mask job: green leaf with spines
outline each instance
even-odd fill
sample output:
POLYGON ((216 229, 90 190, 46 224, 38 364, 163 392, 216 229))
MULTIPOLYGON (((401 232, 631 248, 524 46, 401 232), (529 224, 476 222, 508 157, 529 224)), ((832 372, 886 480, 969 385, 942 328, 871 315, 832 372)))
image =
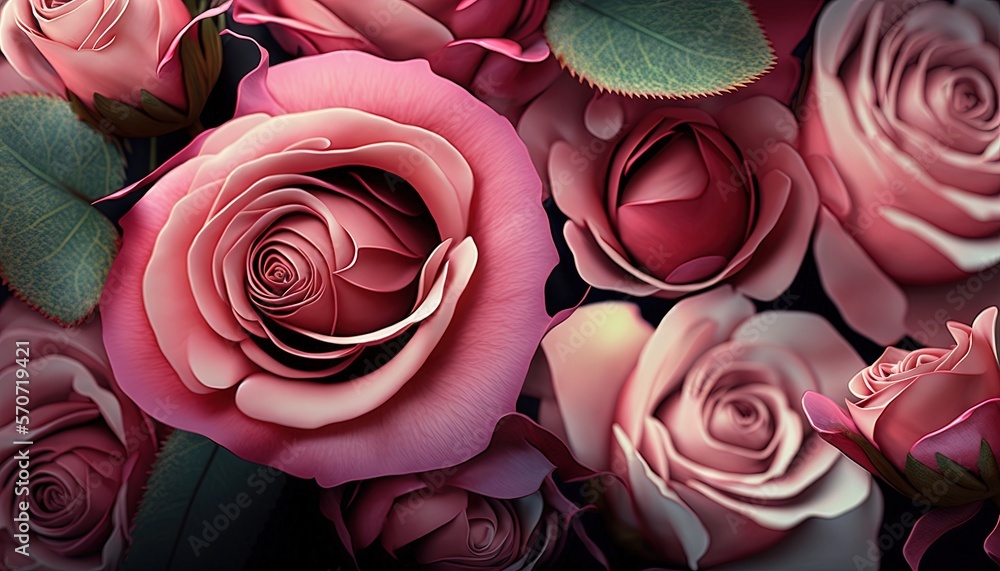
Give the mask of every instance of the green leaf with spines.
POLYGON ((545 35, 558 60, 575 75, 604 90, 627 95, 678 98, 694 97, 721 93, 752 83, 775 64, 775 55, 756 18, 744 0, 686 0, 664 1, 634 0, 554 0, 545 21, 545 35))
POLYGON ((243 460, 206 437, 177 429, 166 442, 154 466, 132 530, 132 544, 128 550, 123 571, 167 571, 201 569, 241 569, 280 496, 286 480, 285 475, 276 470, 243 460))
POLYGON ((49 96, 15 94, 0 98, 0 275, 11 289, 41 312, 64 324, 74 324, 86 318, 96 307, 119 245, 119 234, 111 222, 89 203, 120 189, 124 182, 124 160, 118 148, 75 116, 70 103, 49 96))

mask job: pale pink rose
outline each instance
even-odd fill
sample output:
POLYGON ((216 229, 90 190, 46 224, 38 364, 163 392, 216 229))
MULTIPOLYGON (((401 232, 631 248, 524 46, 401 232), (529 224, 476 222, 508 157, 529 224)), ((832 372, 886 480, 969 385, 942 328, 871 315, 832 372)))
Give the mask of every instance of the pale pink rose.
POLYGON ((581 461, 597 470, 609 469, 624 479, 624 486, 608 479, 601 489, 608 512, 625 532, 620 539, 653 559, 670 565, 702 569, 730 563, 725 570, 789 570, 854 568, 853 554, 863 553, 881 521, 881 497, 868 474, 824 442, 811 430, 798 404, 806 390, 816 390, 839 399, 847 395, 844 381, 864 362, 824 319, 810 313, 769 311, 756 315, 753 303, 724 286, 676 303, 656 329, 643 320, 635 304, 611 302, 583 306, 544 337, 543 356, 529 377, 532 390, 543 395, 540 417, 543 425, 561 435, 581 461))
POLYGON ((129 541, 130 519, 134 514, 158 446, 155 425, 117 388, 101 340, 101 325, 96 319, 72 329, 63 328, 12 298, 0 308, 0 383, 4 388, 0 401, 4 415, 0 421, 5 437, 0 450, 0 568, 31 568, 88 571, 115 569, 129 541), (14 550, 24 544, 17 535, 23 534, 21 502, 28 502, 28 558, 14 550), (26 412, 16 410, 18 396, 27 397, 26 412), (29 485, 18 484, 26 462, 29 485), (17 423, 28 427, 27 435, 14 432, 17 423), (26 351, 16 355, 17 342, 26 342, 26 351), (27 359, 26 373, 19 373, 22 363, 17 359, 27 359), (12 441, 32 441, 31 445, 18 445, 12 441), (27 462, 20 456, 27 450, 27 462))
POLYGON ((525 417, 514 413, 500 420, 488 449, 461 465, 424 473, 385 477, 349 484, 323 492, 322 511, 334 522, 339 538, 355 560, 376 549, 404 564, 416 564, 421 569, 444 571, 541 569, 558 554, 580 509, 559 491, 552 473, 567 481, 577 481, 595 474, 575 461, 559 440, 525 417))
POLYGON ((802 151, 817 181, 823 202, 814 247, 823 285, 851 327, 880 343, 891 344, 908 332, 922 344, 947 344, 946 322, 951 319, 968 322, 983 308, 1000 302, 1000 287, 995 280, 1000 270, 1000 188, 1000 7, 990 0, 924 1, 838 0, 828 5, 820 18, 813 50, 813 72, 802 115, 802 151))
POLYGON ((773 300, 791 284, 806 252, 818 205, 817 188, 797 151, 798 125, 790 110, 772 98, 760 96, 738 101, 710 114, 706 110, 596 94, 570 79, 561 81, 530 105, 519 124, 519 132, 534 152, 535 164, 548 180, 557 207, 569 217, 563 231, 581 276, 594 287, 636 295, 675 298, 725 282, 756 299, 773 300))
POLYGON ((479 97, 500 108, 524 103, 539 93, 558 76, 559 68, 542 35, 542 27, 550 0, 379 0, 372 2, 358 2, 354 0, 236 0, 233 18, 244 24, 266 24, 284 49, 293 54, 310 55, 341 50, 360 50, 393 60, 426 58, 435 72, 470 89, 479 97))
POLYGON ((424 61, 391 62, 360 52, 344 51, 295 60, 267 69, 267 59, 242 82, 236 118, 203 135, 159 170, 165 173, 121 221, 124 240, 102 302, 107 348, 122 388, 144 408, 167 396, 183 404, 165 423, 210 437, 250 461, 275 465, 285 442, 296 441, 306 451, 281 469, 331 487, 349 480, 434 469, 462 462, 487 446, 488 434, 482 434, 469 450, 456 450, 451 438, 488 426, 514 407, 529 362, 549 320, 544 307, 544 283, 557 259, 540 199, 540 183, 511 124, 455 84, 433 74, 424 61))
POLYGON ((0 49, 17 72, 30 82, 50 92, 62 94, 69 90, 89 106, 93 105, 94 93, 135 106, 140 103, 142 89, 178 109, 186 109, 185 81, 174 42, 192 19, 182 0, 11 0, 4 6, 0 20, 0 49))
POLYGON ((45 89, 41 89, 37 86, 21 77, 6 60, 0 54, 0 94, 19 93, 17 92, 40 93, 45 93, 45 89))
MULTIPOLYGON (((4 94, 21 92, 38 93, 46 93, 45 89, 21 77, 13 67, 7 62, 5 57, 0 52, 0 94, 4 94)), ((0 11, 2 8, 7 0, 0 0, 0 11)), ((61 96, 63 94, 56 94, 61 96)))
MULTIPOLYGON (((846 412, 827 396, 811 393, 803 397, 803 406, 813 427, 847 456, 918 503, 940 507, 918 519, 903 551, 914 570, 926 550, 940 535, 974 516, 984 501, 1000 501, 1000 481, 987 475, 987 471, 997 472, 996 459, 1000 454, 1000 368, 997 339, 997 307, 991 307, 982 312, 971 326, 955 322, 947 324, 954 341, 950 348, 925 348, 910 352, 890 346, 873 365, 860 371, 848 383, 854 399, 846 401, 846 412), (943 471, 938 459, 942 455, 968 472, 972 479, 981 479, 980 485, 945 480, 953 475, 943 471), (940 482, 925 476, 938 471, 940 482), (918 471, 915 462, 926 467, 918 471), (984 456, 984 446, 991 451, 984 456)), ((996 530, 986 539, 985 550, 1000 564, 1000 521, 996 530)))

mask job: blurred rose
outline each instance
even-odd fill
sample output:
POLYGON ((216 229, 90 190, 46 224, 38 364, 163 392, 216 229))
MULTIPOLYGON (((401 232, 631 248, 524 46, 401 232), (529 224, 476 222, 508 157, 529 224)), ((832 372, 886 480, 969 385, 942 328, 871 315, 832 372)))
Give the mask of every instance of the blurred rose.
POLYGON ((802 111, 802 150, 816 178, 823 204, 814 247, 823 284, 850 326, 880 343, 893 343, 907 331, 925 345, 947 343, 946 320, 970 321, 984 307, 1000 302, 1000 286, 982 284, 995 278, 1000 268, 993 268, 1000 260, 1000 6, 988 0, 918 1, 838 0, 828 5, 820 19, 813 51, 813 74, 802 111))
MULTIPOLYGON (((991 499, 1000 507, 1000 468, 995 461, 1000 455, 1000 369, 997 340, 997 308, 991 307, 980 314, 971 326, 952 322, 947 325, 955 341, 950 349, 928 348, 910 352, 890 346, 874 364, 855 375, 848 386, 858 401, 847 401, 847 414, 825 395, 806 393, 802 403, 811 423, 820 434, 856 462, 888 482, 917 503, 944 507, 922 516, 903 551, 915 570, 924 551, 942 534, 974 516, 983 501, 991 499), (941 463, 940 455, 958 466, 956 469, 941 463)), ((1000 564, 1000 523, 987 541, 986 551, 1000 564)))
POLYGON ((554 557, 565 537, 566 530, 579 508, 562 495, 552 478, 555 469, 564 479, 577 480, 594 474, 574 460, 560 441, 524 416, 513 414, 501 419, 488 449, 462 465, 426 473, 379 478, 328 490, 322 500, 323 512, 334 522, 341 540, 353 555, 376 544, 393 558, 417 564, 419 568, 442 571, 487 570, 528 570, 542 566, 554 557))
POLYGON ((116 387, 101 341, 101 326, 96 320, 72 329, 63 329, 13 298, 0 307, 0 347, 5 348, 0 360, 0 383, 5 389, 0 398, 4 413, 3 434, 15 436, 0 444, 0 567, 7 569, 38 565, 43 569, 103 570, 116 568, 129 540, 128 530, 158 445, 154 424, 116 387), (29 503, 29 558, 14 552, 22 543, 13 537, 20 532, 20 502, 29 503), (16 483, 23 479, 20 453, 28 451, 28 486, 16 483), (15 424, 27 425, 28 434, 15 434, 15 424), (15 355, 17 342, 25 342, 26 351, 15 355), (22 358, 28 360, 27 373, 19 373, 22 358), (11 444, 12 439, 33 441, 31 445, 11 444), (16 405, 23 405, 29 412, 15 412, 16 405), (28 404, 17 401, 18 396, 27 396, 28 404))
POLYGON ((631 303, 613 302, 583 306, 542 340, 543 357, 529 375, 530 388, 544 397, 540 415, 543 425, 562 435, 582 462, 596 469, 610 469, 625 479, 624 487, 611 480, 593 491, 604 493, 604 504, 624 531, 620 539, 651 558, 672 565, 701 569, 736 562, 724 569, 837 569, 853 567, 854 553, 863 553, 881 521, 881 496, 868 475, 810 431, 798 405, 804 391, 812 389, 839 398, 845 395, 844 380, 864 364, 847 342, 821 317, 800 312, 755 312, 753 304, 725 286, 677 303, 654 331, 631 303))
POLYGON ((350 0, 236 0, 234 18, 246 24, 266 24, 286 51, 295 54, 310 55, 346 49, 365 51, 391 60, 427 59, 435 72, 471 89, 480 98, 495 104, 524 103, 542 91, 558 74, 559 68, 542 35, 542 26, 550 0, 383 0, 361 3, 350 0))
POLYGON ((63 94, 68 90, 93 110, 95 93, 135 107, 141 105, 142 89, 178 110, 186 110, 188 104, 179 54, 172 44, 192 18, 182 0, 76 0, 68 2, 57 0, 10 0, 4 8, 0 20, 0 47, 10 63, 21 76, 50 92, 63 94))
POLYGON ((166 421, 177 427, 208 436, 249 461, 274 465, 285 440, 303 441, 306 451, 281 469, 330 487, 349 480, 442 468, 464 461, 487 446, 488 433, 476 440, 480 450, 456 450, 449 442, 454 435, 494 426, 500 416, 513 409, 528 365, 550 319, 544 309, 544 283, 556 259, 540 197, 540 184, 511 125, 459 87, 433 74, 424 61, 391 62, 358 52, 345 51, 298 59, 267 69, 267 60, 243 82, 236 118, 202 136, 162 168, 165 174, 121 220, 123 243, 102 308, 108 352, 122 388, 144 408, 168 395, 184 405, 166 421), (362 75, 379 89, 357 89, 362 75))
POLYGON ((796 151, 798 128, 792 112, 771 97, 751 97, 711 114, 699 109, 648 104, 615 96, 592 96, 586 87, 562 81, 530 106, 518 128, 530 146, 548 140, 542 171, 547 175, 556 205, 570 218, 563 230, 581 276, 594 287, 636 295, 674 298, 727 281, 751 297, 768 300, 775 298, 791 284, 807 248, 818 204, 817 191, 806 166, 796 151), (556 136, 544 132, 556 121, 556 136))

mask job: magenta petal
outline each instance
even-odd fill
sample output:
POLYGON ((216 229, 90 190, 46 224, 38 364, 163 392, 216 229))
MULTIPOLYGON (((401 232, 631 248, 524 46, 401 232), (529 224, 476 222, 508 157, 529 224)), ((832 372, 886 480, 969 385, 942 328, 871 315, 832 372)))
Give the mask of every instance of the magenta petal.
POLYGON ((550 52, 548 46, 543 42, 538 42, 525 49, 518 43, 512 40, 503 38, 469 38, 450 42, 446 47, 464 44, 470 44, 479 46, 487 50, 495 52, 521 62, 536 63, 543 61, 548 57, 550 52))
POLYGON ((838 406, 831 400, 821 394, 808 390, 802 397, 802 406, 809 421, 815 431, 825 440, 837 448, 852 460, 873 474, 879 473, 860 446, 847 435, 852 434, 859 438, 863 438, 854 422, 843 408, 838 406))
POLYGON ((979 404, 964 413, 948 425, 922 438, 913 445, 909 453, 926 466, 936 466, 935 454, 939 453, 968 469, 977 468, 982 440, 986 440, 994 454, 1000 456, 1000 398, 994 398, 979 404))
POLYGON ((948 508, 941 508, 935 509, 922 516, 914 525, 908 538, 903 548, 904 557, 913 570, 919 569, 919 565, 922 558, 931 545, 947 532, 969 521, 981 509, 981 502, 948 508))
POLYGON ((984 544, 984 549, 994 562, 1000 565, 1000 519, 998 519, 997 525, 987 538, 984 544))

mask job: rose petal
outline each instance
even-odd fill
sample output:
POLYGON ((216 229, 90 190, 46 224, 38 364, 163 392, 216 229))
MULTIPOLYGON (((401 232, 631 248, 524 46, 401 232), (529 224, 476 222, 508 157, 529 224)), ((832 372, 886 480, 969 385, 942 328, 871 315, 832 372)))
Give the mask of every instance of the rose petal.
POLYGON ((903 547, 903 555, 912 569, 918 569, 922 558, 931 545, 947 532, 972 519, 982 506, 981 502, 948 508, 937 508, 921 516, 914 525, 903 547))
POLYGON ((638 360, 640 352, 652 334, 653 328, 642 318, 637 306, 621 302, 607 302, 583 306, 550 331, 543 340, 541 346, 545 354, 555 396, 567 434, 567 442, 585 464, 600 468, 609 467, 610 435, 608 429, 611 425, 614 412, 614 402, 638 360))
POLYGON ((840 225, 829 211, 824 208, 819 213, 814 248, 821 282, 846 322, 853 328, 879 343, 885 345, 892 344, 900 338, 905 330, 903 323, 906 309, 906 298, 900 287, 881 271, 877 265, 840 225))

